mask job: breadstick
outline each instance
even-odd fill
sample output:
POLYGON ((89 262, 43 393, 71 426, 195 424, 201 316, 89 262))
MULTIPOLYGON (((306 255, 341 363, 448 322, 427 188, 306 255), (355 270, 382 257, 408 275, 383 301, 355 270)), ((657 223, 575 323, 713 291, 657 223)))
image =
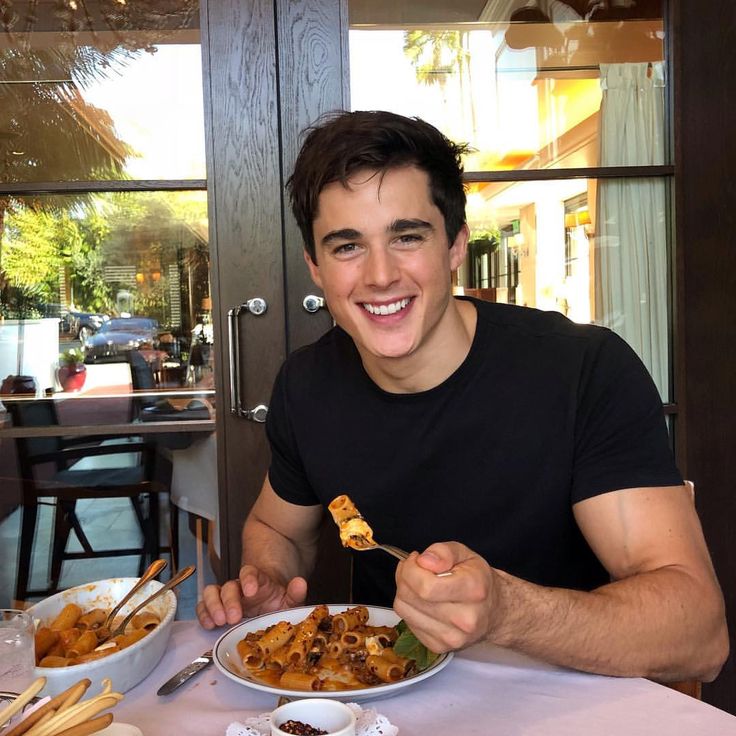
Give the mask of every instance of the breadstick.
POLYGON ((53 698, 36 710, 31 713, 21 722, 2 736, 20 736, 25 733, 33 726, 39 723, 47 715, 54 715, 57 709, 72 693, 82 685, 85 691, 92 682, 88 679, 84 679, 69 688, 53 698))
POLYGON ((14 715, 22 710, 45 685, 46 681, 46 677, 39 677, 29 686, 11 703, 0 712, 0 726, 6 723, 14 715))
POLYGON ((112 712, 105 715, 89 720, 67 729, 56 733, 55 736, 87 736, 101 730, 111 724, 113 717, 112 712))
POLYGON ((64 701, 59 705, 58 710, 60 712, 75 704, 80 700, 91 684, 91 680, 89 678, 85 678, 74 685, 71 689, 66 691, 68 694, 64 701))
POLYGON ((99 695, 88 700, 70 707, 63 712, 58 712, 54 717, 44 724, 36 726, 28 732, 28 736, 51 736, 59 731, 79 724, 88 719, 113 706, 124 697, 118 693, 112 693, 105 695, 99 695))

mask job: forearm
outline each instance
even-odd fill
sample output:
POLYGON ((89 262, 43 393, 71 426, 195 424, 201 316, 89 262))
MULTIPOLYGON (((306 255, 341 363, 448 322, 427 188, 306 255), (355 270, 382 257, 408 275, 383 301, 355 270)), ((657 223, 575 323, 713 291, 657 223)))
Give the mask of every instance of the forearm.
POLYGON ((635 575, 588 592, 538 586, 497 571, 493 607, 490 618, 489 639, 495 643, 522 651, 552 663, 601 674, 620 676, 643 676, 666 681, 685 679, 712 680, 719 672, 728 644, 721 597, 717 590, 676 567, 668 567, 635 575))
POLYGON ((249 564, 268 574, 271 578, 285 584, 293 578, 299 576, 307 578, 313 569, 316 555, 316 535, 310 535, 296 541, 288 538, 259 517, 256 513, 251 513, 245 523, 242 536, 242 564, 249 564))

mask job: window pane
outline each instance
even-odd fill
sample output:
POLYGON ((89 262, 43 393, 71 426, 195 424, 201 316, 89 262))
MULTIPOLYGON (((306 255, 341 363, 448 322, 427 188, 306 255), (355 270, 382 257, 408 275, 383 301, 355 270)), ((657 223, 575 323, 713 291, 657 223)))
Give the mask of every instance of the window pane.
POLYGON ((660 2, 624 3, 631 8, 604 9, 577 2, 533 3, 508 15, 509 3, 487 2, 433 3, 406 0, 379 4, 361 0, 350 0, 350 34, 351 104, 353 109, 386 109, 411 116, 420 116, 438 127, 453 140, 467 142, 475 149, 465 160, 466 171, 661 164, 668 162, 664 116, 664 31, 660 2), (630 121, 625 101, 643 89, 647 98, 647 122, 630 121))
POLYGON ((546 182, 474 183, 469 186, 467 211, 471 234, 468 259, 456 275, 457 290, 489 300, 559 311, 577 322, 605 325, 620 334, 638 353, 652 375, 664 401, 670 400, 668 322, 667 180, 644 178, 603 180, 579 179, 546 182))
POLYGON ((79 416, 79 422, 93 424, 128 420, 125 412, 133 409, 131 418, 160 418, 155 408, 157 395, 190 398, 191 392, 212 394, 214 353, 211 311, 206 192, 95 193, 82 199, 70 195, 18 200, 7 214, 0 244, 0 271, 6 279, 0 297, 0 376, 31 376, 36 394, 59 394, 69 398, 125 397, 122 416, 105 416, 99 401, 87 403, 96 409, 79 416), (56 369, 75 356, 86 365, 81 385, 68 384, 56 369), (130 404, 131 389, 149 395, 130 404))
POLYGON ((65 181, 119 179, 205 179, 202 87, 197 4, 183 0, 165 3, 28 3, 11 1, 4 17, 9 19, 0 35, 0 182, 65 181))

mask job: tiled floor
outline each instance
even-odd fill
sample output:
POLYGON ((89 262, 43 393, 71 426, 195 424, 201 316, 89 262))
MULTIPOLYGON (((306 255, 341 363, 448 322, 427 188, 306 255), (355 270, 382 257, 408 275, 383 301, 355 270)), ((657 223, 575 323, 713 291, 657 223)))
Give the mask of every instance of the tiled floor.
MULTIPOLYGON (((81 524, 94 548, 131 547, 141 543, 141 536, 129 499, 96 499, 78 503, 77 509, 81 524)), ((109 577, 137 576, 139 557, 127 556, 82 560, 71 560, 63 563, 61 587, 65 588, 109 577)), ((13 599, 20 524, 20 510, 18 509, 0 522, 0 607, 9 607, 13 599)), ((49 545, 52 510, 51 506, 42 506, 40 510, 31 573, 31 587, 36 588, 45 587, 48 570, 49 545)), ((197 573, 178 586, 178 598, 177 619, 194 619, 198 592, 201 587, 216 580, 208 562, 205 546, 197 573)), ((191 564, 197 565, 197 547, 195 537, 190 531, 186 512, 179 511, 179 523, 180 567, 191 564)), ((82 549, 72 532, 69 549, 82 549)), ((159 578, 165 581, 169 577, 168 568, 159 578)), ((168 519, 168 514, 162 507, 162 518, 168 519)), ((162 532, 162 540, 169 535, 165 528, 162 532)))

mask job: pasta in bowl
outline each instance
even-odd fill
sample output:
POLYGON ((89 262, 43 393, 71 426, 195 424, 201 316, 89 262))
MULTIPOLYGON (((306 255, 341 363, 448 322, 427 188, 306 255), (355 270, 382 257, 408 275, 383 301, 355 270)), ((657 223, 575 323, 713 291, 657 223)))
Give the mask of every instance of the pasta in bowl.
POLYGON ((393 652, 399 618, 391 608, 344 605, 304 606, 263 615, 247 620, 231 629, 220 637, 213 648, 215 666, 227 677, 248 687, 277 695, 295 698, 319 697, 355 701, 387 696, 436 674, 452 659, 452 653, 440 654, 430 665, 418 672, 415 661, 393 652))
MULTIPOLYGON (((150 603, 126 629, 125 634, 116 641, 111 640, 98 649, 97 636, 104 615, 117 604, 139 578, 111 578, 69 588, 34 604, 29 610, 36 623, 36 677, 45 677, 47 682, 42 694, 54 696, 85 677, 92 681, 90 694, 94 695, 103 678, 109 678, 118 692, 126 692, 149 674, 164 654, 177 608, 177 599, 173 592, 168 591, 150 603)), ((151 580, 125 605, 118 616, 122 617, 163 585, 158 580, 151 580)))

